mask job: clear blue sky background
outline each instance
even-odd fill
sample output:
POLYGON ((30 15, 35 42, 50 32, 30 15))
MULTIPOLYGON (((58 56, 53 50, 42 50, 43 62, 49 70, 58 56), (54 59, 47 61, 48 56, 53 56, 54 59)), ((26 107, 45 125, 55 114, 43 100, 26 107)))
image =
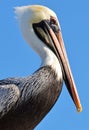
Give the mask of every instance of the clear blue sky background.
POLYGON ((40 58, 36 54, 25 42, 22 36, 19 28, 18 23, 14 16, 14 14, 13 7, 18 6, 25 5, 38 4, 45 5, 52 9, 56 12, 60 22, 63 36, 68 55, 70 62, 72 70, 81 101, 83 107, 83 111, 81 113, 77 113, 77 112, 73 103, 69 95, 65 86, 64 84, 63 89, 60 97, 55 105, 45 118, 42 121, 35 129, 36 130, 89 130, 89 0, 73 0, 75 1, 69 0, 64 1, 62 0, 57 0, 53 1, 49 0, 0 0, 0 79, 2 79, 8 77, 24 76, 29 75, 32 73, 39 67, 40 63, 40 58))

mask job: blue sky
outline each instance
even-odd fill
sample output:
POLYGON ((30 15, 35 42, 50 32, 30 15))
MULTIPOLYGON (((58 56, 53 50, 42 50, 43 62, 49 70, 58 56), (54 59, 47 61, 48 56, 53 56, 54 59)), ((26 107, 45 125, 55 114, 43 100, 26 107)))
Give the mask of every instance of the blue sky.
POLYGON ((6 0, 1 0, 0 3, 0 79, 2 79, 8 77, 24 76, 29 75, 32 73, 39 67, 40 63, 40 59, 38 55, 26 44, 22 36, 19 28, 18 23, 14 16, 14 14, 13 7, 18 6, 35 4, 39 4, 47 6, 55 11, 59 19, 61 26, 63 37, 67 51, 70 63, 76 84, 81 101, 83 107, 83 111, 80 113, 77 112, 73 103, 69 95, 65 86, 64 84, 62 92, 57 102, 50 112, 48 114, 42 121, 35 129, 36 130, 88 130, 89 128, 89 83, 88 85, 89 77, 89 45, 89 1, 87 0, 75 0, 73 1, 69 0, 65 1, 61 0, 57 1, 39 0, 6 0))

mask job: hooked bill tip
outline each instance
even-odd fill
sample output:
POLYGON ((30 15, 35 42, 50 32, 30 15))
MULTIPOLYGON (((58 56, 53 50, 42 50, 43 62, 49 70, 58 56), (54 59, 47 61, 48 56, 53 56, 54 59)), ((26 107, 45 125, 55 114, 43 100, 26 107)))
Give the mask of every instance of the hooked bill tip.
POLYGON ((81 105, 78 109, 77 107, 77 111, 79 112, 82 112, 82 107, 81 105))

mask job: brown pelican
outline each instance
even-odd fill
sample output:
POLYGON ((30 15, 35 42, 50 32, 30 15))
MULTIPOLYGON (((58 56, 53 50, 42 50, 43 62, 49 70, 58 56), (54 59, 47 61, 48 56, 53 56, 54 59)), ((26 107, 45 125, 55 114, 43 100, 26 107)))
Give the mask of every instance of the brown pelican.
POLYGON ((9 78, 2 80, 0 80, 0 130, 31 130, 35 128, 36 126, 50 110, 53 106, 58 98, 62 89, 63 81, 64 80, 68 90, 79 113, 82 109, 78 95, 73 78, 65 49, 62 37, 61 30, 56 14, 53 11, 46 7, 37 5, 33 5, 31 6, 16 7, 15 12, 16 12, 20 27, 23 35, 28 44, 30 44, 33 49, 39 54, 42 60, 42 63, 40 68, 30 76, 25 77, 21 78, 9 78))

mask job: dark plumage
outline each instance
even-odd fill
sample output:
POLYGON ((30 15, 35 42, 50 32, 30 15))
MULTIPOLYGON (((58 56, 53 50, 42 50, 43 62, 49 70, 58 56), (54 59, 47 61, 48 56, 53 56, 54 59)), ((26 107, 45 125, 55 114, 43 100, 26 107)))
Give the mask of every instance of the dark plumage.
POLYGON ((68 90, 75 104, 78 111, 81 111, 82 109, 78 95, 76 88, 71 71, 67 56, 62 37, 60 26, 57 18, 55 13, 53 11, 46 7, 37 5, 33 5, 31 6, 27 6, 17 7, 16 10, 17 16, 20 26, 23 35, 25 39, 31 46, 40 56, 42 60, 41 68, 35 72, 35 73, 30 76, 23 78, 10 78, 3 80, 0 81, 0 130, 33 130, 37 125, 44 117, 50 110, 52 108, 61 92, 63 80, 64 80, 68 90))
POLYGON ((58 97, 60 94, 62 87, 62 80, 58 81, 55 73, 51 67, 50 66, 46 66, 41 68, 32 75, 25 78, 10 78, 3 80, 0 81, 0 107, 2 106, 1 101, 2 99, 2 102, 5 102, 5 104, 3 104, 4 109, 0 110, 0 130, 32 130, 42 119, 49 111, 56 101, 58 97), (1 94, 5 93, 7 94, 2 97, 1 94), (5 97, 6 95, 7 97, 7 98, 5 97), (7 105, 8 104, 10 105, 7 105))

